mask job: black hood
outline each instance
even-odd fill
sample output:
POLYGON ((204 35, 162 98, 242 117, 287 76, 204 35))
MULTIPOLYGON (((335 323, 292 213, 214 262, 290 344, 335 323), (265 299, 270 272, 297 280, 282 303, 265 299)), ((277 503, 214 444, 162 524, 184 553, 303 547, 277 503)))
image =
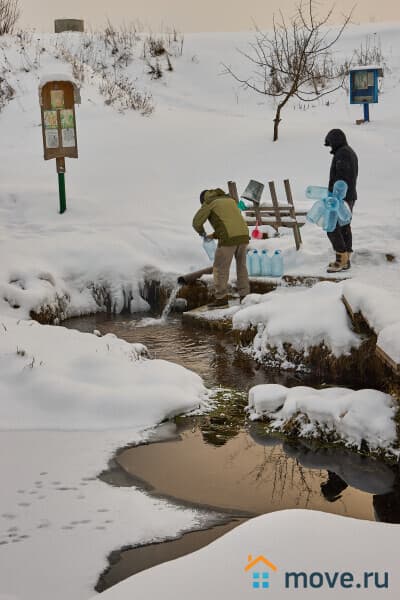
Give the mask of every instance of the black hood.
POLYGON ((325 146, 330 146, 332 149, 332 154, 338 149, 343 146, 347 145, 347 141, 346 137, 344 133, 341 129, 331 129, 325 139, 325 146))

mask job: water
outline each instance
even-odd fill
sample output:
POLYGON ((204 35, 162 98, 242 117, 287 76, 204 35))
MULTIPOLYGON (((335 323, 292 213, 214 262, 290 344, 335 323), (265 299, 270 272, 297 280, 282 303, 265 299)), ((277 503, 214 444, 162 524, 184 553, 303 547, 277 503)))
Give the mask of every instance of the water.
MULTIPOLYGON (((186 419, 176 426, 175 432, 168 431, 170 441, 161 441, 124 450, 117 456, 117 463, 134 481, 157 496, 177 499, 181 502, 219 509, 237 516, 243 515, 254 516, 284 509, 305 508, 370 520, 400 522, 400 498, 398 490, 399 476, 393 469, 378 460, 360 456, 345 449, 322 448, 301 442, 285 442, 276 437, 266 435, 259 424, 252 424, 249 428, 242 426, 233 431, 231 437, 223 436, 221 445, 209 418, 202 419, 186 419)), ((101 478, 107 482, 107 472, 101 478)))
POLYGON ((225 516, 206 531, 189 533, 177 540, 114 552, 109 558, 111 566, 101 575, 96 590, 102 591, 134 573, 200 548, 251 516, 289 508, 304 508, 364 519, 400 523, 400 472, 375 459, 360 456, 345 449, 322 448, 302 441, 289 442, 267 434, 262 424, 246 423, 244 408, 248 388, 260 383, 281 383, 288 386, 322 384, 314 379, 272 373, 237 351, 225 333, 193 329, 182 325, 180 318, 170 317, 144 328, 142 315, 127 315, 111 316, 100 314, 95 316, 69 320, 65 326, 91 332, 96 328, 103 334, 112 333, 130 342, 140 342, 146 345, 153 357, 173 361, 198 373, 209 387, 221 386, 238 389, 237 399, 220 404, 211 414, 198 417, 183 417, 159 427, 156 442, 132 448, 121 449, 110 467, 101 474, 100 478, 111 485, 136 485, 155 496, 171 499, 179 503, 212 508, 225 516))
POLYGON ((158 318, 150 317, 144 317, 139 321, 135 321, 133 322, 136 327, 144 327, 162 325, 166 324, 168 318, 175 304, 176 299, 181 286, 178 282, 175 286, 172 291, 165 307, 161 315, 162 316, 158 318))
MULTIPOLYGON (((235 347, 224 332, 201 330, 182 325, 181 317, 173 316, 166 320, 149 317, 142 314, 132 315, 108 315, 103 312, 93 316, 70 319, 63 324, 67 327, 91 333, 96 329, 102 334, 112 333, 131 343, 142 343, 147 346, 152 358, 162 359, 177 363, 198 373, 209 387, 221 386, 247 391, 254 385, 266 382, 266 370, 250 357, 242 353, 236 352, 235 347), (144 326, 147 321, 150 326, 144 326)), ((309 378, 288 374, 270 373, 267 381, 274 383, 281 383, 288 386, 310 382, 309 378)))

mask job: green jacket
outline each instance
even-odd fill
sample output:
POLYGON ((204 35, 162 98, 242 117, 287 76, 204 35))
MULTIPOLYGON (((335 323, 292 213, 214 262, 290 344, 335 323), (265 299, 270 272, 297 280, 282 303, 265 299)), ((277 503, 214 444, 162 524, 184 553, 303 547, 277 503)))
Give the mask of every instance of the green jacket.
POLYGON ((215 232, 215 236, 219 241, 219 246, 231 246, 249 243, 249 236, 248 227, 234 199, 229 196, 221 189, 216 189, 206 191, 204 202, 201 207, 195 215, 193 221, 193 228, 201 235, 205 235, 204 224, 208 219, 215 232))

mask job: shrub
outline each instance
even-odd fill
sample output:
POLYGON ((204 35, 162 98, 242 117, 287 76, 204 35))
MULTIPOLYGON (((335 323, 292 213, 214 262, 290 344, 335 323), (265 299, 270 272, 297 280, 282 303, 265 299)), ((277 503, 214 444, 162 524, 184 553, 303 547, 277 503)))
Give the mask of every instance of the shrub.
POLYGON ((12 87, 4 77, 0 75, 0 111, 4 108, 9 101, 14 97, 15 91, 12 87))
POLYGON ((15 26, 18 20, 20 15, 19 0, 0 0, 0 36, 14 33, 15 26))
POLYGON ((136 89, 132 81, 123 76, 115 77, 105 74, 102 79, 99 88, 100 93, 105 97, 105 104, 115 107, 122 112, 128 109, 139 111, 143 116, 148 116, 154 112, 154 104, 152 99, 152 95, 148 92, 142 92, 136 89))

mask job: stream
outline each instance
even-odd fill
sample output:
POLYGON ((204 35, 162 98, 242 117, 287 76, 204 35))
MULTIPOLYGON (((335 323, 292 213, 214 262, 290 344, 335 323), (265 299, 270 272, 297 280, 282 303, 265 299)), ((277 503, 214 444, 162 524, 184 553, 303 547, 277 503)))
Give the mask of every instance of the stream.
POLYGON ((109 557, 110 566, 100 577, 95 590, 101 591, 142 570, 201 548, 248 518, 278 510, 294 508, 317 510, 356 518, 400 523, 400 479, 398 471, 377 459, 359 455, 343 448, 327 448, 299 441, 285 441, 276 436, 267 435, 264 424, 246 422, 244 409, 250 387, 262 383, 280 383, 287 386, 303 385, 320 386, 325 383, 312 377, 270 372, 247 355, 237 351, 225 333, 192 328, 184 325, 179 317, 174 315, 160 319, 142 315, 102 315, 71 319, 64 326, 88 332, 99 330, 101 334, 112 333, 131 343, 139 342, 146 345, 152 357, 172 361, 198 373, 210 388, 229 388, 230 392, 220 392, 215 410, 209 414, 195 417, 178 417, 175 422, 159 425, 155 442, 120 450, 109 466, 99 477, 110 485, 123 486, 137 486, 156 496, 184 505, 206 507, 221 514, 221 523, 213 524, 208 530, 188 533, 176 540, 134 548, 126 548, 112 552, 109 557))

